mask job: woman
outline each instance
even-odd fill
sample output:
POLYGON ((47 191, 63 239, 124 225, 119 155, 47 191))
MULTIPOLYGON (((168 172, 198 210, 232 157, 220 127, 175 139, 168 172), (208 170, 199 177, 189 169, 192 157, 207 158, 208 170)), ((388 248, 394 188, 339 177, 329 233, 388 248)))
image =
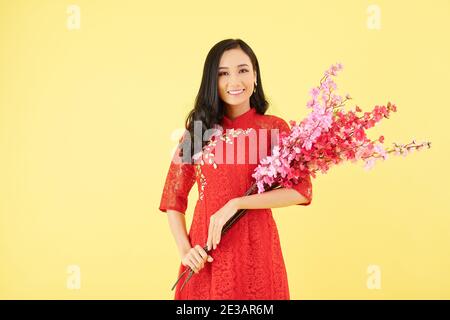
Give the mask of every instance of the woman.
POLYGON ((289 299, 289 287, 277 228, 270 208, 284 207, 297 204, 305 206, 311 204, 312 192, 310 176, 290 188, 282 188, 258 194, 243 196, 254 180, 251 175, 261 159, 269 155, 281 132, 289 132, 289 127, 283 119, 270 115, 265 115, 268 105, 264 95, 258 61, 252 49, 241 39, 229 39, 218 42, 210 51, 205 61, 201 85, 193 108, 186 120, 186 131, 168 171, 159 208, 163 212, 167 212, 170 228, 178 247, 181 260, 179 275, 188 266, 196 272, 180 292, 184 278, 176 286, 175 299, 289 299), (197 152, 217 137, 208 133, 215 128, 222 128, 224 133, 231 132, 232 136, 229 142, 219 148, 217 144, 213 161, 199 161, 198 154, 204 160, 204 155, 197 152), (185 215, 189 191, 196 181, 198 185, 199 198, 196 204, 189 235, 186 230, 185 215), (220 239, 223 226, 237 210, 243 208, 250 210, 220 239), (237 141, 247 136, 247 141, 242 144, 237 141), (174 161, 182 156, 190 161, 174 161), (203 248, 206 243, 210 251, 208 255, 203 248))

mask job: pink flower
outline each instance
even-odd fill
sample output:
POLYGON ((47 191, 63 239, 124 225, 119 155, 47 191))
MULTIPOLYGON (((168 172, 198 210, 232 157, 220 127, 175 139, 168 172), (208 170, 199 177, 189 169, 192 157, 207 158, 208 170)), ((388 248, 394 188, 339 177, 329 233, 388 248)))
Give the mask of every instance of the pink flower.
MULTIPOLYGON (((342 110, 338 110, 346 100, 351 99, 350 95, 346 94, 345 99, 336 93, 337 86, 331 77, 336 75, 342 68, 342 64, 338 63, 326 70, 319 86, 311 89, 310 94, 312 98, 306 105, 313 109, 308 116, 298 123, 294 121, 288 121, 291 127, 289 134, 281 134, 280 145, 274 148, 271 156, 262 159, 252 175, 257 182, 258 192, 264 192, 266 186, 270 189, 275 183, 287 186, 297 183, 300 178, 300 171, 315 177, 315 172, 319 170, 323 173, 327 172, 331 166, 339 164, 346 160, 354 161, 363 160, 367 171, 373 167, 377 158, 387 159, 389 153, 401 154, 405 156, 408 152, 408 148, 403 145, 387 150, 383 149, 384 136, 380 136, 377 140, 373 141, 367 138, 366 130, 374 126, 383 118, 389 118, 390 112, 396 112, 396 105, 389 103, 385 106, 375 106, 371 112, 365 112, 361 118, 354 113, 364 111, 357 105, 354 111, 346 112, 342 110)), ((409 148, 419 150, 425 145, 415 145, 415 141, 409 148)), ((431 143, 426 143, 429 148, 431 143)))
POLYGON ((364 131, 360 128, 356 130, 355 131, 355 138, 358 140, 363 140, 365 136, 364 131))
POLYGON ((315 100, 316 100, 320 92, 319 88, 315 87, 314 89, 313 87, 310 91, 310 94, 314 101, 315 100))
POLYGON ((373 158, 368 158, 370 159, 366 160, 364 169, 365 168, 367 170, 368 170, 372 169, 375 164, 375 159, 373 158))

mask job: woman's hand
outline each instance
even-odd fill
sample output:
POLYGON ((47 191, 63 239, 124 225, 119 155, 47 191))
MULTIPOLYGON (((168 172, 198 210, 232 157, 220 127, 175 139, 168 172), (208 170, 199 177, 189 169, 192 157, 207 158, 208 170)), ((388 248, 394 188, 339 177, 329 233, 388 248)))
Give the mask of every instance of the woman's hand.
POLYGON ((213 258, 207 254, 205 250, 199 245, 196 245, 196 246, 192 248, 184 255, 182 259, 182 263, 184 266, 188 266, 196 273, 198 273, 204 266, 206 261, 208 262, 212 262, 213 258))
POLYGON ((225 205, 214 214, 210 218, 207 243, 208 250, 215 249, 219 243, 221 239, 221 234, 223 227, 228 220, 237 212, 238 208, 237 199, 233 199, 228 201, 225 205))

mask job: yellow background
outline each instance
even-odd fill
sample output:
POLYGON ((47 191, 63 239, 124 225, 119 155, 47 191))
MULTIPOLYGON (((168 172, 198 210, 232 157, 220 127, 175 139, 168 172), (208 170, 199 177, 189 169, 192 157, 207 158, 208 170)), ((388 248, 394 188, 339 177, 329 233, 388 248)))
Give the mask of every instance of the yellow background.
MULTIPOLYGON (((450 30, 450 4, 449 0, 412 1, 74 1, 14 0, 0 3, 0 298, 79 299, 173 299, 171 287, 178 273, 179 256, 165 215, 157 210, 172 151, 199 87, 204 60, 209 49, 218 41, 228 38, 241 38, 253 48, 259 60, 264 87, 271 104, 269 112, 288 120, 305 118, 309 88, 317 84, 326 68, 337 61, 343 63, 344 69, 337 81, 342 94, 349 92, 354 98, 348 108, 357 104, 367 111, 390 100, 397 104, 398 111, 368 132, 372 139, 384 133, 386 147, 394 142, 407 143, 414 139, 432 141, 432 148, 404 157, 392 157, 366 172, 361 164, 344 164, 313 180, 313 200, 311 206, 274 209, 287 269, 292 299, 436 299, 450 298, 449 147, 449 114, 450 46, 447 38, 450 30), (80 29, 69 29, 67 24, 71 17, 66 8, 73 4, 80 8, 80 29), (367 10, 372 3, 380 9, 381 29, 371 29, 367 23, 375 17, 367 10), (70 288, 70 265, 80 269, 80 288, 70 288), (374 289, 367 285, 377 276, 382 286, 374 289), (370 274, 372 264, 382 272, 377 275, 370 274)), ((194 185, 186 218, 189 226, 197 191, 194 185)))

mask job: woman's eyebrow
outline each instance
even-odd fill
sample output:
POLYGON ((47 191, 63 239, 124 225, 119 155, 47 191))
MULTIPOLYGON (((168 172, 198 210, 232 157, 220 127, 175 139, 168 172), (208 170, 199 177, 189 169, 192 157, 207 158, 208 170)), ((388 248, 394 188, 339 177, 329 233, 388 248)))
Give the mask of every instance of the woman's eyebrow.
MULTIPOLYGON (((236 67, 247 66, 249 65, 246 64, 241 64, 236 67)), ((228 67, 220 67, 217 69, 228 69, 228 67)))

